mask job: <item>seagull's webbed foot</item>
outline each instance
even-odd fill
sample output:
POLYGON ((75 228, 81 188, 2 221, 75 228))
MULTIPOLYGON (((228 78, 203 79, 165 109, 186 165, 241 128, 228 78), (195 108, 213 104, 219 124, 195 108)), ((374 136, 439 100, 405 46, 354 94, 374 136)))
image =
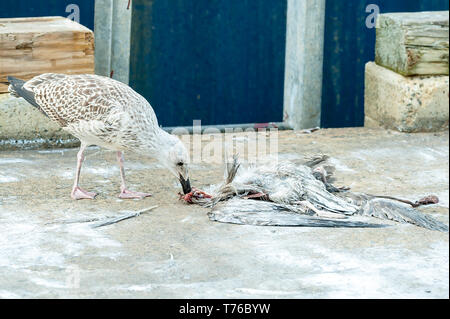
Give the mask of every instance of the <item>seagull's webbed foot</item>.
POLYGON ((78 186, 77 186, 73 188, 71 194, 72 199, 78 200, 83 199, 94 199, 97 194, 98 193, 90 192, 86 191, 81 188, 78 186))
POLYGON ((124 199, 142 199, 146 197, 152 196, 152 194, 148 193, 139 192, 131 191, 125 188, 121 188, 121 193, 119 194, 119 198, 124 199))

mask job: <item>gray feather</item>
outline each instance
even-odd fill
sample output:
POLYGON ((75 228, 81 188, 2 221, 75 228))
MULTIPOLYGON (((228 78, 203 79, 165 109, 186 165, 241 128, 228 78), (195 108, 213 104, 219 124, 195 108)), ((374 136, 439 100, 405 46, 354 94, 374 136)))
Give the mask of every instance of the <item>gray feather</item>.
POLYGON ((211 220, 225 223, 242 224, 262 226, 292 226, 323 227, 368 228, 376 228, 385 227, 386 225, 366 223, 358 221, 346 220, 338 220, 322 218, 295 213, 280 205, 270 202, 263 201, 247 200, 238 198, 234 198, 227 202, 217 205, 208 215, 211 220))
POLYGON ((440 231, 444 232, 448 232, 448 226, 427 215, 422 213, 406 204, 387 199, 377 198, 369 201, 365 204, 359 212, 360 215, 367 216, 396 221, 396 222, 413 224, 427 229, 440 231))

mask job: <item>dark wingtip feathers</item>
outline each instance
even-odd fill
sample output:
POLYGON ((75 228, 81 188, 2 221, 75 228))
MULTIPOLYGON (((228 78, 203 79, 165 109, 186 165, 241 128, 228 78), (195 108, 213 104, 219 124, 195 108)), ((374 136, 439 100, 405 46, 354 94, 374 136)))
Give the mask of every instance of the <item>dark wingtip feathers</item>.
POLYGON ((26 82, 11 76, 7 76, 7 79, 10 84, 8 88, 9 93, 13 96, 17 98, 21 97, 19 93, 17 92, 24 86, 22 85, 26 82))
POLYGON ((23 80, 18 79, 12 76, 7 76, 7 79, 10 84, 8 88, 8 90, 12 96, 16 97, 20 97, 24 98, 27 102, 41 110, 40 106, 39 106, 34 97, 34 93, 23 88, 25 81, 23 80))
POLYGON ((25 82, 25 81, 19 79, 12 76, 7 76, 7 81, 15 88, 19 88, 20 90, 23 86, 25 82))

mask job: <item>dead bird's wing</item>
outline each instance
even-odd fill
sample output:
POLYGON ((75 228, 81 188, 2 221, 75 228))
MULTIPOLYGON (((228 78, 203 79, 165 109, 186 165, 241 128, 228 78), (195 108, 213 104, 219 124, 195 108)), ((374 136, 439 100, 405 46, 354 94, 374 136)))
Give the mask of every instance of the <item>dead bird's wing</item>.
POLYGON ((263 226, 292 226, 321 227, 374 228, 385 227, 385 225, 365 222, 348 220, 323 218, 311 216, 295 213, 286 208, 281 205, 272 202, 242 199, 238 198, 234 198, 228 201, 223 202, 214 207, 208 214, 210 220, 224 223, 241 224, 263 226))
POLYGON ((397 201, 381 198, 370 199, 359 211, 359 215, 375 217, 377 218, 391 220, 402 223, 408 223, 428 229, 444 232, 448 232, 448 226, 428 215, 424 214, 408 205, 397 201))
POLYGON ((347 215, 353 215, 358 211, 359 207, 348 201, 344 198, 339 197, 334 194, 327 191, 325 184, 319 181, 314 178, 302 179, 303 187, 305 192, 304 196, 306 200, 310 202, 317 207, 321 209, 327 210, 331 212, 344 214, 347 215))

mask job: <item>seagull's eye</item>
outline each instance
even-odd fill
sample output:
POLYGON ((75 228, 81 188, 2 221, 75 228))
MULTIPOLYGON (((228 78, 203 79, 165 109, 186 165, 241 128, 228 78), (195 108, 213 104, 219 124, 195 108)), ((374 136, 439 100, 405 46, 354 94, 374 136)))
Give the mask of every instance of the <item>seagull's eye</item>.
POLYGON ((181 167, 182 166, 184 165, 183 162, 178 162, 176 165, 181 167))

